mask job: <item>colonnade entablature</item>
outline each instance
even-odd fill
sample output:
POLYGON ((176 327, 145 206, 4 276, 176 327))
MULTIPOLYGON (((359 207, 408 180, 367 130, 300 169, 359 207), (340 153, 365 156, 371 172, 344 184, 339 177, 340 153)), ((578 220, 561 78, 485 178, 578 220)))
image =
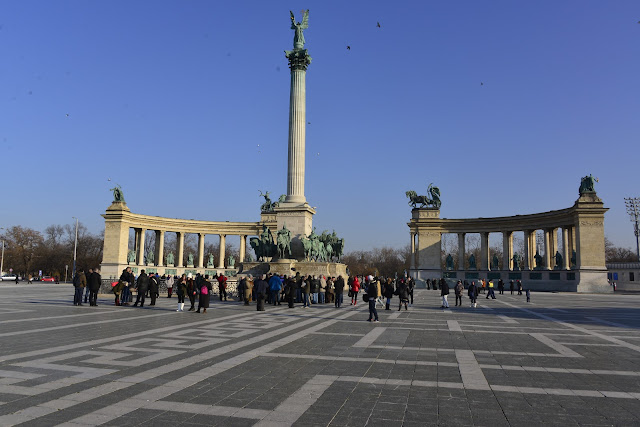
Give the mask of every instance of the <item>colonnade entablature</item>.
POLYGON ((102 216, 105 218, 105 241, 102 266, 103 275, 117 276, 123 268, 130 266, 134 268, 145 267, 153 271, 158 271, 157 267, 167 267, 166 272, 176 274, 184 272, 184 269, 199 269, 208 268, 216 270, 235 267, 225 264, 225 249, 227 236, 239 236, 239 263, 244 261, 246 253, 246 240, 248 236, 256 236, 261 232, 263 224, 274 226, 268 217, 259 222, 237 222, 192 220, 169 218, 132 213, 124 202, 113 202, 102 216), (219 251, 215 266, 205 260, 204 243, 206 235, 219 235, 219 251), (198 235, 198 245, 196 258, 189 257, 185 264, 184 239, 186 234, 198 235), (176 233, 177 254, 164 254, 164 233, 176 233), (145 253, 145 236, 147 231, 155 232, 155 248, 152 253, 145 253), (129 238, 131 229, 135 231, 134 250, 129 250, 129 238))
POLYGON ((594 192, 583 192, 571 208, 531 214, 505 217, 454 219, 440 218, 440 210, 432 208, 414 208, 409 226, 411 239, 411 273, 417 279, 449 277, 464 278, 486 278, 549 280, 565 280, 573 283, 567 289, 574 290, 591 291, 606 283, 606 272, 604 252, 604 213, 608 210, 594 192), (447 260, 442 263, 442 238, 443 234, 456 234, 458 238, 457 254, 446 254, 447 260), (465 240, 468 234, 480 235, 479 259, 467 256, 465 240), (502 235, 502 253, 500 260, 497 255, 490 259, 489 234, 498 233, 502 235), (514 254, 513 234, 523 232, 523 246, 514 254), (539 231, 542 242, 535 241, 539 231), (457 268, 453 267, 457 258, 457 268))

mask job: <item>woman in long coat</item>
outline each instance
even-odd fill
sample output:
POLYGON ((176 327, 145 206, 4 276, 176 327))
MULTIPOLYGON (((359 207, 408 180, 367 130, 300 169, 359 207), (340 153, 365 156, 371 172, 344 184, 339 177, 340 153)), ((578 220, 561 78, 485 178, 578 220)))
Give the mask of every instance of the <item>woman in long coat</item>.
POLYGON ((471 301, 471 307, 476 307, 477 305, 477 295, 478 293, 475 281, 472 281, 472 282, 468 289, 468 295, 471 301))
POLYGON ((394 290, 393 279, 388 277, 384 286, 383 294, 386 299, 386 305, 385 310, 390 310, 390 303, 394 293, 394 290))
POLYGON ((253 278, 251 274, 246 277, 244 293, 244 305, 249 305, 252 299, 253 286, 253 278))
POLYGON ((201 281, 200 288, 200 292, 197 313, 200 313, 200 309, 202 308, 204 313, 206 313, 206 310, 209 306, 210 300, 210 296, 212 292, 212 285, 209 279, 209 275, 205 275, 204 279, 201 281))

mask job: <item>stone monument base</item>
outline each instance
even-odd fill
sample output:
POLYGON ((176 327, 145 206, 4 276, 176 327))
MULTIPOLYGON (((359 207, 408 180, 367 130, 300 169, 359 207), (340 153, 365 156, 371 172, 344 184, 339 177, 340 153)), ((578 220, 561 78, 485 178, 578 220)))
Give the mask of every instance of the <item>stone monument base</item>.
POLYGON ((320 275, 336 277, 341 276, 346 280, 347 276, 347 267, 345 264, 332 262, 320 262, 298 261, 294 259, 280 259, 280 260, 268 262, 245 262, 241 264, 239 274, 244 275, 252 274, 255 277, 262 274, 273 273, 281 275, 286 275, 293 276, 299 273, 304 276, 311 275, 320 275))

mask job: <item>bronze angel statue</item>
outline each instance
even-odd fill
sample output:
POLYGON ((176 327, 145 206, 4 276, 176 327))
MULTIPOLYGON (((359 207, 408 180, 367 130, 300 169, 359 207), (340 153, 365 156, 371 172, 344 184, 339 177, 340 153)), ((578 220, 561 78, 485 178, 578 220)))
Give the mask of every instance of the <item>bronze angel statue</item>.
POLYGON ((295 29, 294 40, 294 49, 303 49, 304 47, 305 41, 303 33, 303 30, 308 28, 308 21, 309 9, 303 12, 303 17, 302 22, 295 22, 295 18, 294 14, 290 10, 291 20, 291 29, 295 29))

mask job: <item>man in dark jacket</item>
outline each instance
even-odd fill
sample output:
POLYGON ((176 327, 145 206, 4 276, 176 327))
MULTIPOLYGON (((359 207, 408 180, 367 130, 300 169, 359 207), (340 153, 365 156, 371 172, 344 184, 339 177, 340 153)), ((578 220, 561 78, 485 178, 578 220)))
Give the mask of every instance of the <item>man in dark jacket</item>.
POLYGON ((377 284, 373 277, 374 276, 369 275, 366 280, 367 286, 367 293, 369 296, 368 302, 369 306, 369 316, 368 321, 371 322, 375 316, 374 322, 379 322, 378 315, 375 305, 376 305, 376 300, 375 296, 377 295, 377 284))
POLYGON ((284 288, 286 299, 288 303, 288 308, 294 308, 294 304, 296 293, 297 286, 295 280, 291 277, 287 277, 285 274, 285 288, 284 288))
POLYGON ((145 272, 145 270, 143 269, 137 280, 136 286, 137 292, 137 297, 135 302, 134 307, 137 307, 140 302, 140 307, 144 307, 145 296, 149 286, 149 279, 145 272))
POLYGON ((96 269, 90 275, 88 279, 88 287, 90 291, 89 298, 89 302, 90 306, 97 306, 97 296, 100 289, 101 283, 101 276, 98 269, 96 269))
POLYGON ((87 284, 85 273, 82 269, 78 269, 73 279, 73 284, 75 289, 74 302, 74 306, 82 306, 82 295, 87 284))
POLYGON ((455 306, 459 306, 458 305, 462 306, 462 296, 464 289, 463 283, 459 279, 454 289, 456 301, 455 306))
POLYGON ((268 290, 268 283, 265 281, 266 275, 263 274, 256 282, 254 286, 255 291, 257 300, 257 311, 265 311, 264 304, 265 300, 268 290))
POLYGON ((87 285, 85 289, 84 296, 84 303, 87 303, 88 301, 89 296, 90 292, 89 282, 90 278, 93 273, 93 269, 91 268, 89 268, 87 273, 85 274, 87 281, 87 285))
POLYGON ((441 308, 449 308, 448 299, 449 291, 449 287, 445 280, 443 278, 440 285, 441 289, 442 304, 441 308))
POLYGON ((159 295, 159 281, 157 273, 155 274, 151 274, 149 277, 149 290, 151 301, 150 306, 155 306, 155 303, 156 299, 159 295))
POLYGON ((334 282, 335 294, 335 306, 336 308, 340 308, 343 302, 343 296, 345 283, 343 277, 339 276, 337 280, 334 282))

